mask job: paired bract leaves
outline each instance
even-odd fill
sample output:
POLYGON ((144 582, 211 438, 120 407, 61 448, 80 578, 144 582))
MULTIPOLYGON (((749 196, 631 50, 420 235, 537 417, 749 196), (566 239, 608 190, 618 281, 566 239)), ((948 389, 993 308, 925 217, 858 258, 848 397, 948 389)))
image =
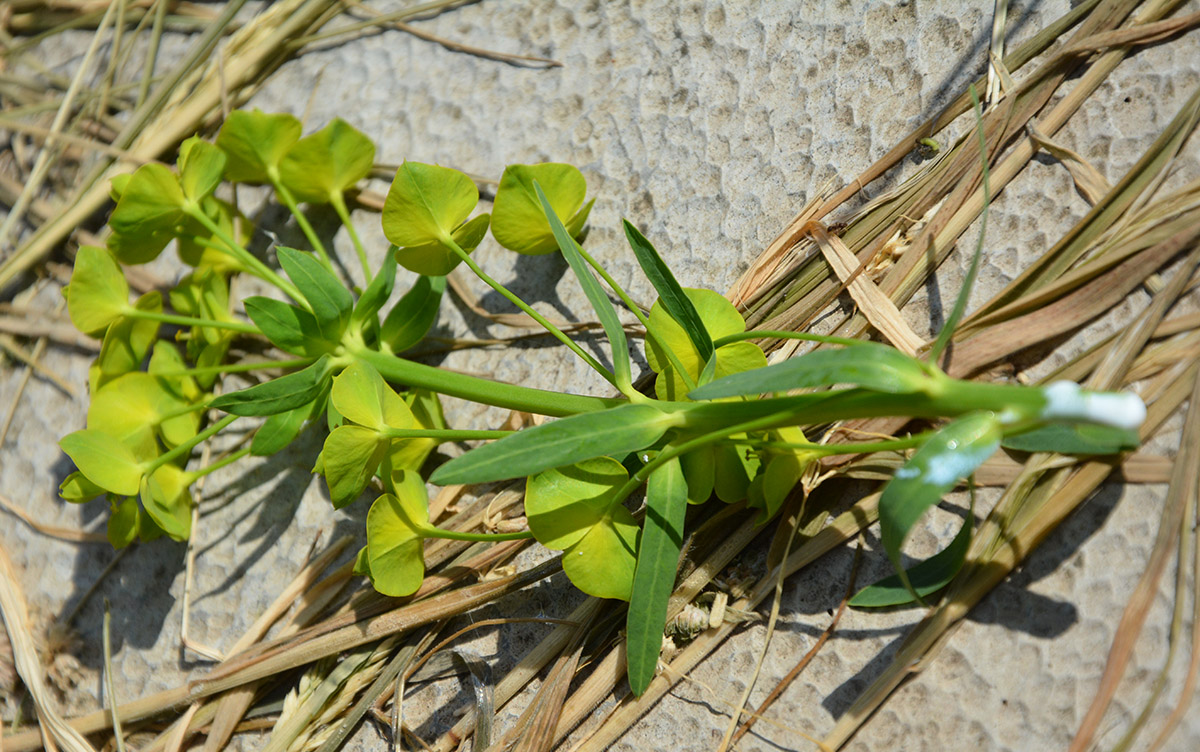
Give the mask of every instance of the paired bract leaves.
POLYGON ((417 472, 406 472, 396 487, 396 495, 387 494, 378 498, 372 505, 367 516, 367 551, 366 558, 372 582, 376 590, 386 595, 400 597, 413 594, 420 587, 424 574, 423 549, 423 534, 430 529, 427 496, 423 480, 417 472))
POLYGON ((575 464, 531 475, 527 482, 525 506, 529 527, 538 541, 548 548, 563 551, 563 569, 577 588, 593 596, 629 600, 636 558, 637 524, 628 510, 616 502, 615 494, 628 478, 628 473, 620 463, 608 457, 599 457, 575 464))
MULTIPOLYGON (((665 400, 686 400, 691 389, 667 354, 666 347, 674 354, 693 384, 698 384, 709 361, 703 359, 690 334, 669 314, 661 298, 651 309, 649 317, 652 336, 647 338, 647 360, 652 369, 660 374, 655 383, 655 390, 658 397, 665 400)), ((687 288, 683 292, 693 306, 709 336, 714 340, 745 331, 745 321, 725 297, 713 291, 687 288)), ((735 342, 716 349, 714 355, 713 378, 719 379, 732 374, 766 367, 766 358, 761 349, 749 342, 735 342)))
POLYGON ((133 453, 120 439, 100 430, 86 429, 71 433, 60 440, 59 445, 88 480, 106 490, 116 494, 132 496, 139 493, 144 468, 133 453))
POLYGON ((321 453, 321 466, 330 490, 331 500, 338 509, 358 498, 389 452, 391 441, 380 432, 387 428, 411 428, 415 422, 413 413, 403 399, 392 390, 373 367, 358 360, 334 378, 330 396, 333 407, 345 420, 351 421, 331 430, 321 453))
POLYGON ((319 131, 294 143, 280 162, 279 169, 281 180, 298 200, 313 203, 326 203, 337 199, 369 174, 374 162, 376 150, 371 139, 338 117, 319 131))
POLYGON ((73 324, 82 332, 95 336, 121 317, 128 306, 129 286, 116 259, 105 249, 93 246, 82 246, 77 252, 72 278, 66 290, 68 302, 68 312, 73 324))
POLYGON ((384 233, 390 242, 397 246, 396 259, 399 264, 412 271, 431 276, 444 276, 454 269, 462 260, 453 249, 454 244, 469 254, 476 247, 486 233, 488 222, 487 214, 466 222, 478 202, 478 190, 469 177, 459 171, 434 165, 406 161, 399 168, 386 198, 382 220, 384 233))
POLYGON ((224 176, 231 181, 257 184, 270 183, 278 174, 281 163, 288 152, 300 139, 303 125, 293 116, 285 113, 267 114, 256 109, 252 111, 236 110, 228 115, 215 143, 228 156, 224 176))
POLYGON ((586 180, 580 171, 572 165, 553 163, 532 165, 509 165, 501 177, 493 206, 492 235, 501 246, 522 254, 535 255, 553 252, 560 246, 548 221, 534 184, 539 184, 544 192, 553 211, 572 238, 578 237, 586 222, 594 202, 583 203, 586 196, 586 180))

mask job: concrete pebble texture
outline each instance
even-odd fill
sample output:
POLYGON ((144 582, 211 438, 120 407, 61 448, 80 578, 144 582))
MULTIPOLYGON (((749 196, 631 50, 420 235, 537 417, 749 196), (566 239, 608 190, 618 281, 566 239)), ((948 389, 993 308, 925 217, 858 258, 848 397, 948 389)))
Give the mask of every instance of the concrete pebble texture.
MULTIPOLYGON (((327 45, 283 66, 250 105, 303 116, 310 131, 339 115, 377 140, 379 162, 430 161, 496 179, 508 163, 560 161, 580 166, 596 199, 587 245, 638 301, 654 298, 622 239, 620 217, 635 222, 663 253, 684 285, 726 290, 817 190, 844 185, 983 71, 991 25, 991 2, 604 2, 600 0, 486 0, 418 22, 421 29, 472 47, 556 59, 563 67, 521 66, 457 52, 397 31, 327 45)), ((846 747, 852 750, 1058 750, 1066 747, 1092 699, 1118 620, 1152 547, 1166 487, 1107 485, 970 615, 934 662, 900 690, 846 747)), ((309 434, 295 448, 266 461, 241 463, 208 479, 198 540, 189 638, 222 651, 232 645, 303 563, 313 541, 362 534, 365 501, 335 514, 310 469, 321 439, 309 434)), ((178 685, 208 665, 180 648, 185 546, 161 541, 133 549, 110 573, 76 619, 79 683, 63 697, 67 712, 94 710, 102 695, 100 633, 105 597, 113 612, 116 692, 124 700, 178 685)), ((1088 159, 1111 184, 1120 179, 1200 83, 1200 51, 1192 34, 1128 58, 1056 138, 1088 159)), ((51 346, 42 362, 79 389, 74 398, 36 376, 29 383, 0 456, 0 491, 44 524, 103 530, 104 505, 71 506, 58 500, 55 488, 72 468, 55 443, 85 421, 88 354, 51 346)), ((738 750, 813 749, 801 733, 820 737, 883 668, 918 613, 847 613, 835 636, 738 750)), ((762 623, 742 629, 615 745, 618 750, 702 750, 716 747, 765 637, 762 623)), ((1081 218, 1089 208, 1060 163, 1040 156, 996 201, 974 304, 979 305, 1081 218)), ((69 610, 115 555, 106 545, 75 545, 40 536, 5 514, 0 540, 22 572, 25 591, 44 620, 69 610)), ((779 624, 751 701, 756 705, 816 640, 844 591, 853 552, 842 548, 786 582, 779 624)), ((444 365, 541 387, 603 395, 606 385, 568 352, 536 341, 531 347, 475 349, 448 355, 444 365)), ((514 257, 488 240, 476 256, 486 270, 549 315, 591 319, 586 300, 559 257, 514 257)), ((1100 728, 1100 747, 1112 747, 1145 704, 1167 652, 1173 574, 1167 574, 1113 708, 1100 728)), ((449 680, 418 689, 414 697, 414 730, 431 741, 468 701, 469 689, 449 680)), ((478 618, 566 614, 578 597, 561 577, 482 611, 478 618)), ((904 311, 910 325, 923 335, 957 290, 968 261, 959 252, 904 311)), ((493 661, 498 675, 543 634, 544 628, 524 627, 488 632, 468 647, 493 661)), ((1010 3, 1010 44, 1025 39, 1069 9, 1066 0, 1010 3)), ((434 334, 457 337, 512 335, 459 306, 446 305, 434 334)), ((958 517, 934 515, 910 545, 914 556, 927 555, 953 537, 958 517)), ((1142 293, 1063 347, 1075 351, 1119 327, 1149 299, 1142 293)), ((1186 660, 1176 660, 1142 743, 1155 733, 1181 689, 1186 660)), ((500 412, 448 401, 452 423, 466 427, 494 426, 500 412)), ((860 583, 889 573, 874 530, 866 536, 860 583)), ((1171 751, 1200 749, 1200 721, 1193 712, 1166 745, 1171 751)), ((23 369, 7 361, 0 369, 0 415, 6 415, 23 369)), ((376 215, 360 212, 355 219, 377 258, 386 247, 376 215)), ((1192 140, 1170 185, 1200 178, 1200 151, 1192 140)), ((514 309, 474 279, 468 285, 489 311, 514 309)), ((355 749, 384 750, 385 740, 369 726, 351 742, 355 749)), ((1165 455, 1177 448, 1179 420, 1150 450, 1165 455)), ((30 302, 52 311, 61 297, 51 284, 30 302)), ((181 273, 168 253, 154 269, 166 279, 181 273)), ((351 260, 349 240, 339 231, 334 244, 351 260)), ((318 212, 318 226, 333 234, 336 223, 318 212)), ((906 176, 918 165, 915 155, 899 171, 906 176)), ((598 339, 586 346, 608 358, 598 339)))

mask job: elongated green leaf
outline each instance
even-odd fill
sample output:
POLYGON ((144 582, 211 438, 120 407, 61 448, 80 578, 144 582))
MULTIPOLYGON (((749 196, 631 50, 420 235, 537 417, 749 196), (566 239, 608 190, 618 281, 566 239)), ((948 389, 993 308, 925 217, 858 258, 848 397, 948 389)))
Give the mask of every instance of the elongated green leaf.
POLYGON ((330 342, 339 342, 354 305, 353 297, 332 272, 311 255, 291 248, 277 247, 277 255, 281 265, 291 280, 301 292, 310 305, 323 337, 330 342))
MULTIPOLYGON (((923 598, 945 587, 962 567, 972 539, 972 525, 968 520, 946 548, 907 570, 907 577, 915 593, 923 598)), ((899 575, 892 575, 860 590, 850 600, 848 605, 861 608, 873 608, 903 605, 917 602, 899 575)))
POLYGON ((879 512, 882 543, 898 572, 902 571, 900 555, 902 546, 910 531, 926 510, 935 505, 960 480, 972 474, 999 446, 1001 434, 998 418, 991 412, 979 412, 966 415, 948 424, 931 437, 895 474, 882 493, 879 503, 879 512))
POLYGON ((410 595, 420 587, 424 574, 422 532, 429 527, 428 504, 424 483, 417 472, 407 472, 396 485, 396 496, 386 495, 379 497, 372 505, 367 516, 367 560, 373 585, 382 594, 399 597, 410 595))
POLYGON ((626 237, 645 275, 659 295, 659 301, 668 315, 683 329, 696 349, 701 362, 707 363, 712 359, 714 352, 713 340, 698 312, 659 253, 629 220, 622 220, 626 237))
POLYGON ((82 332, 93 335, 103 330, 120 317, 128 304, 129 286, 116 259, 105 249, 93 246, 81 246, 78 251, 71 280, 67 288, 68 312, 73 324, 82 332))
POLYGON ((385 256, 381 267, 364 290, 355 305, 352 313, 351 320, 354 324, 359 325, 369 320, 376 321, 375 316, 391 296, 393 290, 397 265, 393 253, 388 252, 385 256))
POLYGON ((651 405, 623 405, 600 412, 575 415, 521 431, 505 438, 477 448, 439 467, 431 477, 431 482, 441 485, 478 483, 527 476, 547 469, 571 464, 602 455, 620 456, 647 447, 659 439, 674 424, 674 418, 651 405))
POLYGON ((574 165, 555 163, 544 163, 533 165, 510 165, 505 169, 498 187, 493 207, 492 233, 501 246, 521 254, 535 255, 553 252, 560 247, 547 221, 534 186, 537 181, 543 188, 553 210, 572 238, 579 235, 591 210, 592 203, 583 204, 586 194, 586 179, 574 165))
POLYGON ((1005 448, 1025 452, 1052 452, 1077 455, 1106 455, 1134 449, 1141 443, 1136 430, 1093 424, 1053 424, 1005 438, 1001 443, 1005 448))
POLYGON ((637 553, 637 560, 627 620, 627 658, 629 683, 634 695, 642 695, 654 677, 661 648, 669 598, 673 588, 681 550, 688 495, 688 490, 679 459, 674 458, 653 472, 649 477, 646 496, 646 515, 637 553))
POLYGON ((930 378, 918 361, 889 346, 872 342, 850 347, 815 351, 773 365, 724 377, 691 393, 693 399, 715 399, 785 391, 798 388, 847 384, 886 393, 907 394, 922 392, 930 383, 930 378))
POLYGON ((280 163, 280 175, 283 182, 298 200, 313 203, 328 203, 333 195, 340 194, 353 186, 369 174, 375 159, 375 145, 367 136, 354 128, 340 118, 335 118, 322 129, 292 145, 280 163))
POLYGON ((313 412, 314 404, 309 403, 287 411, 271 415, 255 433, 251 446, 251 454, 255 456, 270 456, 288 446, 299 434, 305 422, 313 412))
POLYGON ((609 340, 612 352, 614 374, 617 384, 623 388, 631 385, 631 366, 625 332, 614 307, 580 253, 576 242, 569 234, 554 210, 538 182, 534 180, 533 185, 558 246, 568 262, 590 302, 609 340))
POLYGON ((318 360, 304 369, 240 391, 218 396, 210 406, 235 415, 248 416, 267 416, 291 410, 311 402, 319 396, 329 379, 329 355, 322 355, 318 360))
POLYGON ((141 465, 130 450, 118 439, 102 431, 92 429, 73 432, 59 441, 60 447, 74 462, 79 470, 88 480, 110 492, 122 495, 133 496, 139 493, 143 473, 141 465))
POLYGON ((446 286, 446 278, 442 276, 420 276, 413 285, 395 305, 385 318, 380 331, 381 341, 394 353, 400 353, 410 348, 422 339, 436 320, 439 306, 446 286))
POLYGON ((298 119, 287 113, 264 113, 258 110, 251 111, 237 110, 228 115, 215 143, 228 157, 225 174, 228 179, 235 182, 260 183, 271 183, 271 173, 277 171, 285 155, 301 137, 302 126, 298 119))
POLYGON ((347 424, 334 429, 326 439, 321 456, 323 472, 328 485, 332 502, 335 508, 341 508, 356 500, 365 489, 387 452, 387 443, 373 430, 359 426, 347 424))
POLYGON ((243 301, 246 314, 258 328, 274 345, 287 352, 303 356, 316 356, 329 351, 333 345, 323 339, 320 327, 312 314, 296 306, 273 299, 260 296, 251 296, 243 301))

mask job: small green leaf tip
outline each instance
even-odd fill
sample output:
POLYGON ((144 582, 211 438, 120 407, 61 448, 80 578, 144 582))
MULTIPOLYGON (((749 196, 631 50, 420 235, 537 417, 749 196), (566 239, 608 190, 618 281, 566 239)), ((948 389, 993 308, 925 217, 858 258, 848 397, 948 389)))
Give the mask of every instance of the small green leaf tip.
POLYGON ((555 163, 544 163, 532 165, 510 165, 504 172, 497 190, 492 219, 492 235, 500 245, 521 254, 532 255, 551 253, 559 247, 534 187, 535 181, 541 186, 555 214, 561 221, 572 238, 578 237, 586 223, 593 202, 583 203, 586 196, 586 180, 580 171, 572 165, 555 163))

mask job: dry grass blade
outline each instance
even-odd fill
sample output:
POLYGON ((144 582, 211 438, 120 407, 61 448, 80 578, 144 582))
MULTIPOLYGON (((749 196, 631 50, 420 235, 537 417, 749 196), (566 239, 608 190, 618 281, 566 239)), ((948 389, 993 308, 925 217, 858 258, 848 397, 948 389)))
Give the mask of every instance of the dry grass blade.
POLYGON ((17 517, 23 522, 38 533, 51 537, 71 542, 86 543, 108 543, 107 536, 103 533, 90 532, 44 524, 35 519, 19 506, 14 503, 4 495, 0 493, 0 507, 17 517))
POLYGON ((0 546, 0 611, 7 629, 16 669, 33 700, 39 722, 39 731, 33 732, 34 740, 43 743, 47 752, 56 752, 60 746, 67 752, 96 752, 81 734, 64 720, 58 712, 43 679, 43 668, 34 646, 25 599, 17 574, 6 551, 0 546))

